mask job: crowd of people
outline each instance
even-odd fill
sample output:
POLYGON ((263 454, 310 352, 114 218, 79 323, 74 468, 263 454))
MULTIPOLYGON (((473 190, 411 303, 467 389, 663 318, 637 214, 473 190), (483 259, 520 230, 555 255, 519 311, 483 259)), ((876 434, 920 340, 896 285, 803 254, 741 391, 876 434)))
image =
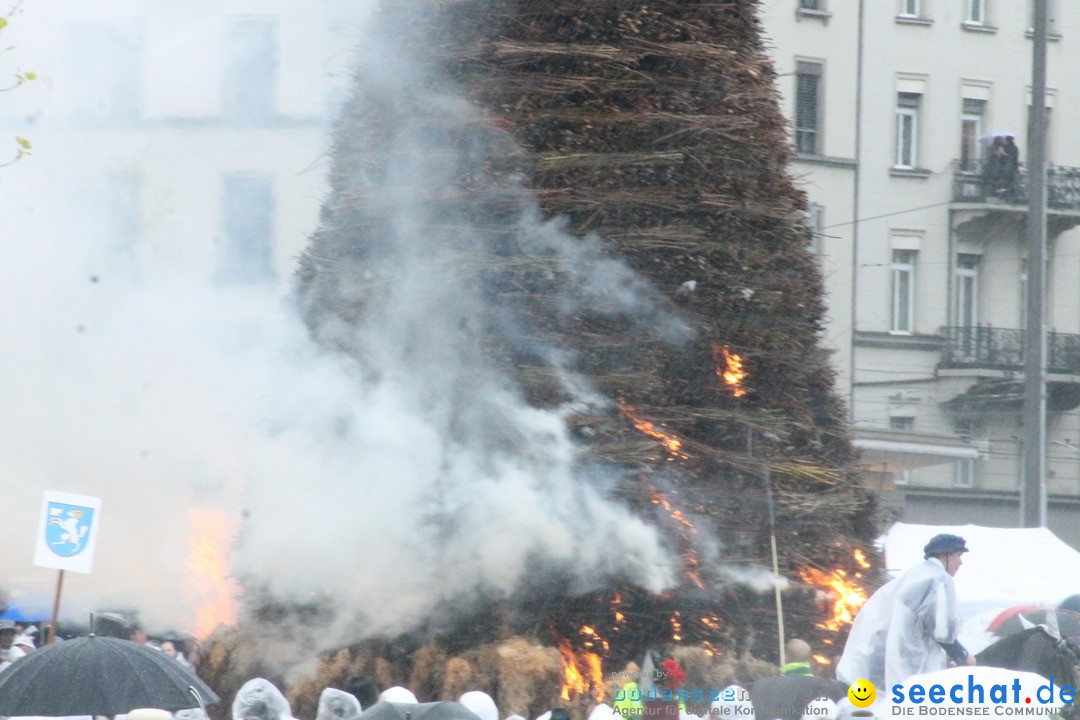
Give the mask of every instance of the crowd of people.
MULTIPOLYGON (((0 618, 0 671, 5 670, 20 659, 35 651, 46 640, 42 631, 36 624, 0 618)), ((167 639, 153 641, 138 625, 125 630, 122 637, 158 650, 188 668, 193 670, 193 664, 187 655, 193 654, 193 649, 189 643, 167 639)), ((58 637, 53 642, 62 642, 64 638, 58 637)))
MULTIPOLYGON (((974 657, 956 640, 960 622, 953 579, 969 550, 963 537, 940 533, 924 546, 924 561, 876 591, 856 616, 835 676, 846 685, 865 679, 880 687, 890 687, 913 676, 956 665, 974 665, 974 657)), ((323 690, 315 720, 355 720, 381 701, 410 704, 419 702, 414 692, 398 685, 380 691, 370 677, 354 677, 338 687, 323 690)), ((232 707, 232 720, 294 720, 290 705, 283 693, 266 679, 258 678, 247 681, 236 694, 232 707)), ((652 665, 647 672, 630 665, 619 674, 622 692, 607 693, 611 703, 596 703, 588 720, 611 720, 646 716, 644 694, 637 692, 636 678, 652 677, 652 665)), ((38 644, 38 628, 0 619, 0 671, 34 651, 38 644)), ((470 712, 457 716, 463 720, 526 720, 519 715, 503 715, 490 695, 477 689, 462 694, 457 703, 470 712)), ((812 649, 804 640, 792 639, 786 646, 786 661, 780 676, 813 675, 812 649)), ((735 685, 726 687, 705 713, 739 717, 749 706, 750 692, 735 685)), ((154 644, 139 627, 128 630, 128 640, 152 646, 187 667, 193 667, 182 649, 169 639, 154 644)), ((833 701, 822 699, 822 707, 809 708, 803 719, 828 720, 842 714, 833 701)), ((568 710, 554 707, 535 720, 569 720, 568 710)), ((696 720, 684 703, 678 703, 678 720, 696 720)), ((179 720, 200 720, 198 711, 190 711, 179 720)), ((674 717, 675 707, 669 707, 666 716, 674 717)))
POLYGON ((39 629, 31 624, 16 623, 12 620, 0 620, 0 672, 15 662, 36 649, 38 642, 39 629))
MULTIPOLYGON (((360 720, 365 712, 380 702, 404 704, 418 704, 418 699, 412 691, 402 686, 394 686, 379 692, 370 677, 357 677, 344 683, 344 689, 327 688, 322 691, 315 720, 360 720)), ((231 709, 232 720, 294 720, 289 702, 281 691, 266 679, 256 678, 245 683, 237 693, 231 709)), ((754 716, 750 706, 750 694, 745 688, 733 685, 724 689, 703 715, 694 715, 681 706, 678 713, 680 720, 695 720, 709 716, 721 716, 735 720, 751 720, 754 716)), ((527 720, 519 714, 504 715, 490 695, 480 690, 472 690, 461 695, 456 702, 467 712, 457 715, 444 711, 436 716, 442 718, 475 718, 479 720, 527 720)), ((632 706, 640 701, 627 701, 624 695, 622 700, 595 703, 588 716, 588 720, 640 720, 648 715, 632 706)), ((835 720, 837 705, 830 700, 822 699, 807 707, 807 720, 835 720)), ((563 707, 553 707, 540 715, 534 720, 570 720, 570 711, 563 707)), ((195 720, 177 715, 178 720, 195 720)), ((128 720, 141 720, 129 716, 128 720)))

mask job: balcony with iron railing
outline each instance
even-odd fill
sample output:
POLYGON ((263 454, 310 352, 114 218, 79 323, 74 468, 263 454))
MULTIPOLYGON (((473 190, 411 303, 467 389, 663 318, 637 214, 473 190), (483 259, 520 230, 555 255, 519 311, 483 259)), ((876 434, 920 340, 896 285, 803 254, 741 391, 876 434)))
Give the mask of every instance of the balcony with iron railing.
MULTIPOLYGON (((989 326, 947 327, 941 331, 945 341, 939 368, 979 368, 1017 372, 1024 370, 1026 341, 1025 330, 1000 328, 989 326)), ((1052 331, 1047 334, 1047 372, 1052 374, 1071 375, 1080 375, 1080 335, 1052 331)))
MULTIPOLYGON (((953 162, 953 202, 961 204, 983 204, 1014 206, 1025 206, 1028 201, 1028 179, 1026 166, 1021 163, 1014 177, 1009 178, 1006 174, 988 173, 988 163, 983 160, 957 161, 953 162)), ((1047 167, 1047 181, 1046 192, 1048 212, 1080 213, 1080 167, 1052 166, 1047 167)))
MULTIPOLYGON (((975 409, 989 405, 1019 407, 1023 397, 1022 378, 1026 360, 1026 331, 988 326, 945 327, 940 331, 944 341, 938 367, 939 375, 968 375, 977 380, 962 393, 947 402, 951 407, 975 409)), ((1054 412, 1080 407, 1080 335, 1050 331, 1046 337, 1047 407, 1054 412)))

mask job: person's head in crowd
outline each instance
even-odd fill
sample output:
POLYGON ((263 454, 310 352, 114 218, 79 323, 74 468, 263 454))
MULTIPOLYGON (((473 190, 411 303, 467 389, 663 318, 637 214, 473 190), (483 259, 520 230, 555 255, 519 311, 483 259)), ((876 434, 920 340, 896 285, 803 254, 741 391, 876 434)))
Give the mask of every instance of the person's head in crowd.
POLYGON ((586 720, 616 720, 620 715, 609 705, 605 703, 599 703, 593 707, 586 720))
POLYGON ((793 638, 787 643, 786 650, 786 660, 790 663, 798 662, 803 663, 809 663, 812 659, 811 647, 806 641, 798 638, 793 638))
POLYGON ((16 630, 15 623, 10 620, 0 620, 0 650, 6 650, 12 647, 16 634, 16 630))
POLYGON ((161 651, 168 656, 175 659, 177 656, 177 649, 172 641, 166 640, 161 643, 160 648, 161 651))
POLYGON ((418 700, 412 691, 402 686, 394 686, 382 691, 379 697, 379 701, 413 704, 417 704, 418 700))
POLYGON ((148 644, 149 638, 141 626, 134 626, 130 631, 128 638, 131 641, 140 644, 148 644))
POLYGON ((481 720, 500 720, 500 715, 498 709, 493 700, 487 693, 480 691, 468 691, 461 695, 458 702, 463 705, 481 720))
POLYGON ((342 690, 327 687, 321 693, 315 720, 357 720, 362 712, 360 703, 355 696, 342 690))
POLYGON ((343 689, 353 695, 360 703, 362 709, 367 709, 377 703, 379 698, 379 691, 377 686, 372 678, 368 676, 356 676, 349 679, 345 684, 343 689))
POLYGON ((17 635, 13 641, 13 645, 22 649, 25 653, 29 653, 35 650, 36 646, 33 638, 27 635, 17 635))
POLYGON ((127 720, 173 720, 173 714, 165 710, 154 708, 138 708, 130 711, 127 715, 127 720))

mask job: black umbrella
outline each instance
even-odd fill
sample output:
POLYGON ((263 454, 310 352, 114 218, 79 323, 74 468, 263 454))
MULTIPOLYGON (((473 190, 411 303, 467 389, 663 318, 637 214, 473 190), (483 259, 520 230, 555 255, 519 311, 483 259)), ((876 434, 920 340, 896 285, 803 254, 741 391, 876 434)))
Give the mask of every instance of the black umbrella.
POLYGON ((479 720, 479 718, 461 703, 447 701, 417 704, 413 703, 400 703, 380 701, 368 709, 362 710, 362 720, 479 720))
POLYGON ((129 641, 92 636, 51 644, 18 660, 0 674, 0 716, 28 716, 117 715, 139 708, 157 708, 172 711, 199 707, 194 688, 205 705, 218 702, 218 696, 192 672, 157 649, 129 641))

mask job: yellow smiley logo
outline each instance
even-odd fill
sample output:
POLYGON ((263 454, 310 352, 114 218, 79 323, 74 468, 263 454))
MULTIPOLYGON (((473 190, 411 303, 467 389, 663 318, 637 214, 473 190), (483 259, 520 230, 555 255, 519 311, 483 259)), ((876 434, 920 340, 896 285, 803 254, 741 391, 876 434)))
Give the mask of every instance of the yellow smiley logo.
POLYGON ((876 689, 874 685, 865 679, 859 679, 849 687, 848 694, 849 701, 856 707, 861 708, 869 707, 874 701, 876 697, 876 689))

